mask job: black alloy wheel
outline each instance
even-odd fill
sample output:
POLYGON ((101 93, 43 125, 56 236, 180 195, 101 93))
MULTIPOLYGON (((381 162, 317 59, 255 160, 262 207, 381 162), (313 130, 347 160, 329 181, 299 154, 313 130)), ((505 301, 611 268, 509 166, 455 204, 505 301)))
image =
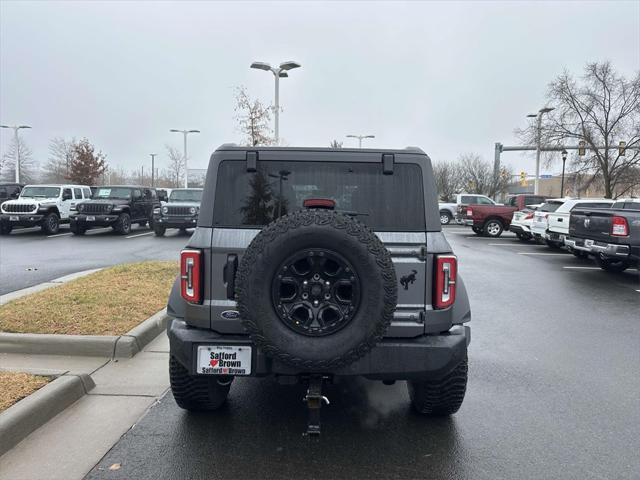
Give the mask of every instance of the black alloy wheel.
POLYGON ((276 313, 283 323, 297 333, 310 336, 323 336, 331 334, 341 329, 349 323, 358 309, 360 301, 361 283, 354 269, 344 257, 337 253, 326 249, 305 249, 288 258, 277 270, 272 281, 272 298, 276 313))

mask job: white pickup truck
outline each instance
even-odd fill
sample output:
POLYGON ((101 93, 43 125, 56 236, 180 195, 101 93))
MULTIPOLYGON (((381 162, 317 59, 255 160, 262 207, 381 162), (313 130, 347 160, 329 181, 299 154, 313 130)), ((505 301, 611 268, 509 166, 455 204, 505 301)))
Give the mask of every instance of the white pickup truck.
POLYGON ((565 198, 560 198, 556 199, 550 199, 538 210, 534 214, 533 222, 531 227, 531 231, 535 239, 539 241, 544 241, 549 247, 558 248, 564 246, 565 239, 569 232, 569 223, 570 213, 575 207, 586 208, 609 208, 612 204, 614 200, 601 198, 585 198, 581 199, 565 198))
POLYGON ((69 213, 75 206, 77 202, 91 198, 91 190, 89 186, 83 185, 66 185, 28 185, 23 188, 18 198, 4 202, 0 207, 0 233, 4 235, 10 234, 13 228, 18 226, 27 227, 40 226, 45 233, 52 234, 58 233, 60 223, 69 223, 69 213))
MULTIPOLYGON (((474 194, 457 194, 455 197, 455 202, 438 203, 439 209, 440 221, 442 225, 448 225, 452 220, 456 219, 459 205, 493 205, 497 203, 490 198, 484 195, 474 194)), ((461 221, 457 222, 461 224, 461 221)))

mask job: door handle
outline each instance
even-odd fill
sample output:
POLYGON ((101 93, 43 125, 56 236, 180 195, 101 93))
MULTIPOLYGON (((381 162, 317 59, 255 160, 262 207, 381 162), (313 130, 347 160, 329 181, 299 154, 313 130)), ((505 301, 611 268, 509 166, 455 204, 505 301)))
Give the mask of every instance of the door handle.
POLYGON ((223 281, 226 287, 226 293, 227 299, 233 300, 235 297, 235 282, 236 274, 238 267, 238 258, 236 254, 229 254, 225 265, 223 269, 223 281))

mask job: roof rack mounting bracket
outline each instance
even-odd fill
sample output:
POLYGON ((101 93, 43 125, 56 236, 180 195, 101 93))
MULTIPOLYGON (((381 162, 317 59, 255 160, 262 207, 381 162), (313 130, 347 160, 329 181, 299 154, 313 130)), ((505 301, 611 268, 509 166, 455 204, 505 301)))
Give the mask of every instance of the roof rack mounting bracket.
POLYGON ((382 156, 383 170, 383 174, 388 175, 392 175, 394 171, 394 154, 383 154, 382 156))
POLYGON ((257 171, 257 167, 258 153, 257 151, 247 151, 246 154, 246 171, 249 172, 255 172, 257 171))

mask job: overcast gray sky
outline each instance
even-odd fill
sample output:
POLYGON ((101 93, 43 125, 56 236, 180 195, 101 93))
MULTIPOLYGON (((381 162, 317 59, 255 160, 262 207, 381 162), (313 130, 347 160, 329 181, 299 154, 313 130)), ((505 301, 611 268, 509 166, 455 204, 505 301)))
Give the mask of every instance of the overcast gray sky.
MULTIPOLYGON (((460 153, 475 152, 492 161, 495 141, 514 144, 513 128, 525 125, 525 115, 542 107, 547 83, 565 68, 579 74, 587 61, 611 60, 617 69, 628 77, 640 68, 640 1, 539 2, 261 2, 104 2, 0 1, 0 122, 10 124, 27 123, 34 129, 23 134, 38 161, 45 163, 51 137, 86 137, 107 154, 109 163, 133 169, 148 165, 150 152, 160 153, 159 166, 165 164, 164 144, 182 147, 181 135, 168 133, 170 128, 200 128, 202 135, 189 137, 189 154, 191 167, 206 167, 210 153, 220 144, 241 140, 234 119, 233 87, 244 84, 252 95, 269 104, 274 96, 272 75, 248 68, 254 60, 276 63, 292 59, 304 65, 281 83, 281 135, 287 144, 297 146, 327 146, 333 138, 357 145, 343 135, 351 133, 376 134, 366 145, 374 147, 421 146, 434 160, 455 159, 460 153)), ((502 158, 517 170, 533 171, 533 156, 507 153, 502 158)), ((3 152, 11 134, 6 129, 1 134, 3 152)))

